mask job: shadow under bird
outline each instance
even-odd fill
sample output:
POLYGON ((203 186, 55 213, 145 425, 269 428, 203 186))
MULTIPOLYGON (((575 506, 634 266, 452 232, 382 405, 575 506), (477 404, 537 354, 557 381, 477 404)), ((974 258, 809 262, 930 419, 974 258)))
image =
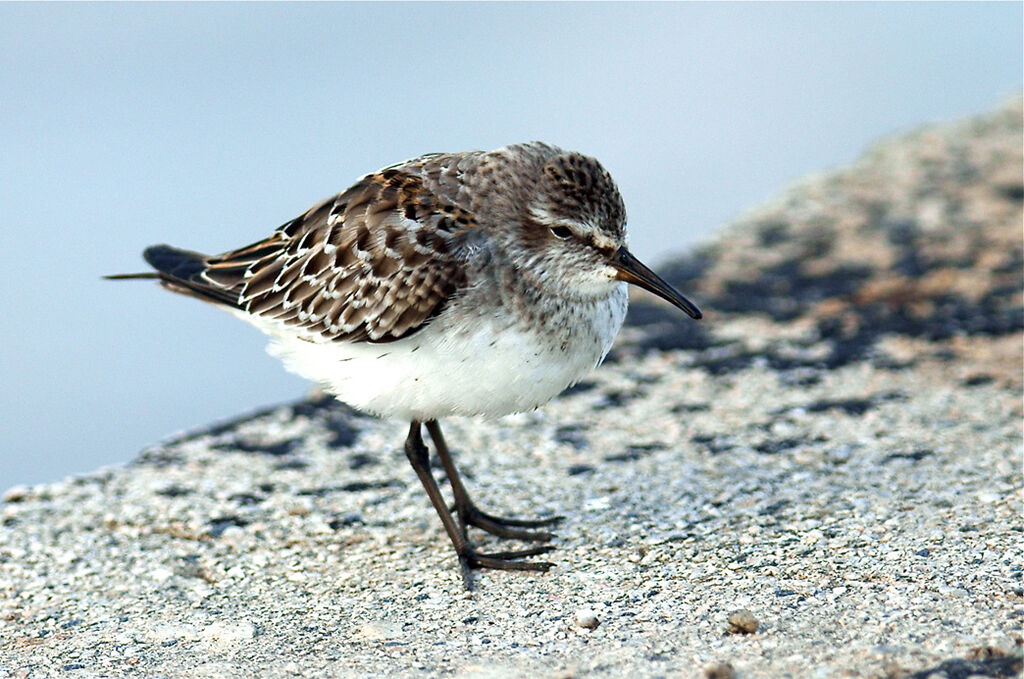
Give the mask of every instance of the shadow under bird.
POLYGON ((144 258, 156 271, 107 277, 157 279, 165 288, 224 308, 271 335, 270 353, 280 358, 289 370, 318 383, 346 404, 369 413, 411 421, 404 449, 458 555, 467 587, 471 568, 546 572, 553 564, 526 560, 554 549, 548 545, 513 551, 481 554, 469 539, 466 527, 473 526, 502 538, 544 543, 554 537, 544 529, 562 517, 528 520, 497 517, 478 508, 468 496, 437 421, 446 416, 498 416, 535 409, 580 379, 604 360, 627 310, 627 284, 638 285, 699 320, 700 309, 630 254, 626 247, 625 208, 610 174, 593 158, 534 141, 491 151, 429 154, 368 174, 347 190, 316 205, 256 243, 215 256, 159 245, 146 248, 144 258), (421 429, 426 427, 454 495, 454 516, 434 479, 421 429))

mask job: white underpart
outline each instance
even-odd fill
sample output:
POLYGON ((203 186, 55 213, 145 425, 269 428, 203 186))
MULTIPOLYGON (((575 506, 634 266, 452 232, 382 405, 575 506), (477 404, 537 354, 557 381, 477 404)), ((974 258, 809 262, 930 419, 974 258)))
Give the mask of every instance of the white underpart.
POLYGON ((607 299, 571 310, 565 321, 574 328, 564 344, 504 315, 470 319, 460 314, 443 313, 423 330, 405 339, 383 344, 299 340, 292 329, 243 314, 238 314, 274 337, 267 351, 282 360, 290 371, 319 383, 345 403, 366 412, 405 419, 427 420, 456 415, 498 416, 535 409, 590 372, 605 357, 623 321, 627 303, 626 284, 616 284, 607 299))

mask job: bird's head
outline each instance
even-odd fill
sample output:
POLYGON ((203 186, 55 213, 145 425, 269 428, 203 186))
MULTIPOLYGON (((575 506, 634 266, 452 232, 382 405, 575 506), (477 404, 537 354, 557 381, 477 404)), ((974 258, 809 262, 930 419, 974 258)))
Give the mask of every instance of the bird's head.
POLYGON ((621 282, 637 285, 668 301, 695 319, 702 317, 697 307, 633 256, 626 247, 626 214, 622 197, 610 174, 593 158, 574 152, 559 152, 547 159, 541 168, 523 219, 524 228, 518 235, 516 246, 523 274, 530 277, 535 285, 564 297, 586 299, 605 297, 621 282))

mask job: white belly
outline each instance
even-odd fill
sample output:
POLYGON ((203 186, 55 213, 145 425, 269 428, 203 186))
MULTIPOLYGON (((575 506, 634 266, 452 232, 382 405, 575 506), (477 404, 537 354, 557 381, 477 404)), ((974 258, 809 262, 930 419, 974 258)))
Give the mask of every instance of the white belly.
POLYGON ((604 358, 625 316, 626 300, 624 283, 610 298, 587 309, 573 310, 576 316, 565 341, 552 341, 512 322, 487 318, 453 328, 444 313, 425 329, 405 339, 383 344, 336 342, 316 343, 281 333, 278 328, 262 328, 275 337, 267 351, 281 359, 289 370, 318 383, 350 406, 379 415, 408 419, 427 420, 456 415, 498 416, 535 409, 590 372, 604 358))

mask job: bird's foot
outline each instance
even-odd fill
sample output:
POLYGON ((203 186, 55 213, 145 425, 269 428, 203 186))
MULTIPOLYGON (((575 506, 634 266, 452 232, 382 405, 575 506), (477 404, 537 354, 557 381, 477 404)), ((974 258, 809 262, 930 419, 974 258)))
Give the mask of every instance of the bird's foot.
POLYGON ((547 542, 554 538, 554 534, 546 531, 530 530, 525 529, 555 525, 565 518, 560 516, 528 520, 498 517, 487 513, 479 509, 470 502, 461 505, 457 504, 455 508, 460 522, 463 534, 467 525, 474 526, 497 537, 535 542, 547 542))
POLYGON ((488 569, 524 572, 545 573, 556 564, 549 562, 539 562, 521 561, 521 559, 553 551, 553 546, 542 546, 521 550, 486 553, 478 552, 466 541, 458 551, 460 569, 464 585, 467 591, 473 591, 473 582, 472 571, 478 569, 488 569))

